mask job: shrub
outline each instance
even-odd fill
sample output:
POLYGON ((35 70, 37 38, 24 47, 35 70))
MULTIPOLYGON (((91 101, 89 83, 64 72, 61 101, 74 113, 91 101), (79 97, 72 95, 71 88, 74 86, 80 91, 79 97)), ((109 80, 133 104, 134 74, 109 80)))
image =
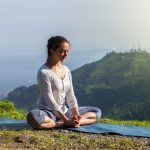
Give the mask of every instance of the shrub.
POLYGON ((25 119, 26 117, 27 111, 22 109, 16 109, 13 103, 7 100, 0 100, 0 117, 5 117, 17 119, 25 119))

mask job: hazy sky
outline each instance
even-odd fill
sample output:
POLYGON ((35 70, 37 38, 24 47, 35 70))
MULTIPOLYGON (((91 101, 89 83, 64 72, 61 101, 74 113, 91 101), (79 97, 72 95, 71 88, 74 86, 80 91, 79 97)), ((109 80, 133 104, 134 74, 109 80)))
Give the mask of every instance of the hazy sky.
POLYGON ((139 39, 141 42, 141 47, 145 49, 150 49, 150 0, 0 0, 0 55, 10 55, 15 54, 18 52, 22 53, 35 52, 43 51, 46 47, 46 43, 48 38, 52 35, 62 35, 66 37, 71 41, 73 50, 81 50, 102 48, 106 48, 129 49, 133 47, 133 43, 137 49, 139 39))

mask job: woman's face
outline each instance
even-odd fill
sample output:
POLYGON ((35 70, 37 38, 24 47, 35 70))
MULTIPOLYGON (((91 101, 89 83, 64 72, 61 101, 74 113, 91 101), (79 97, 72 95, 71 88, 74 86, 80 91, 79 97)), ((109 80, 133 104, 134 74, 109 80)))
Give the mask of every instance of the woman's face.
POLYGON ((58 60, 62 62, 64 62, 64 61, 68 55, 69 49, 70 47, 68 43, 67 42, 63 42, 65 43, 62 43, 61 48, 55 51, 53 51, 53 56, 58 60))

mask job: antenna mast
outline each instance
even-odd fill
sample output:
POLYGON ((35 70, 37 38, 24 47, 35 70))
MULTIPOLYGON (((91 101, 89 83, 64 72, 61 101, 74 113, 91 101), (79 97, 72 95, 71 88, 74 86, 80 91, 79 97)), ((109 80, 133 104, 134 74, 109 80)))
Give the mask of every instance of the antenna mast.
POLYGON ((141 48, 141 44, 139 39, 138 45, 138 49, 140 52, 141 48))

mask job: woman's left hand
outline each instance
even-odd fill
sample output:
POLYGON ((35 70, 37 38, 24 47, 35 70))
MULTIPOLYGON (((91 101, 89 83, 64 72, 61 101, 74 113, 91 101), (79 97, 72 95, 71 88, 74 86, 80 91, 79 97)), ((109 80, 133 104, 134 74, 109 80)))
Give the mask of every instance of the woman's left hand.
POLYGON ((81 115, 74 115, 72 119, 78 120, 78 121, 83 118, 81 115))
POLYGON ((75 123, 78 122, 76 125, 76 127, 80 127, 80 121, 82 118, 82 116, 80 115, 75 115, 71 118, 73 119, 75 123))

